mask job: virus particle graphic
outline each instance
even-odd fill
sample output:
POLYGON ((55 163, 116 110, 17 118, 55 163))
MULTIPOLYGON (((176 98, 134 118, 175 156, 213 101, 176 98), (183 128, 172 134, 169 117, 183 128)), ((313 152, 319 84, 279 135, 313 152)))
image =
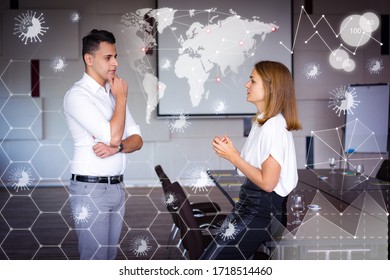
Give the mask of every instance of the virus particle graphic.
POLYGON ((193 190, 195 194, 197 191, 207 191, 207 186, 211 185, 213 183, 212 182, 208 175, 206 171, 203 167, 197 167, 188 171, 189 176, 190 174, 191 181, 190 186, 192 190, 193 190))
POLYGON ((13 183, 12 186, 16 191, 17 192, 20 190, 29 190, 28 186, 32 184, 34 180, 31 178, 32 174, 30 169, 25 170, 25 169, 21 167, 17 167, 16 169, 12 170, 10 175, 10 179, 13 183))
POLYGON ((307 79, 317 79, 317 78, 321 73, 319 64, 315 63, 308 63, 304 65, 304 69, 303 72, 307 79))
POLYGON ((72 208, 72 216, 76 224, 82 223, 86 223, 91 216, 92 214, 91 212, 88 203, 87 205, 85 204, 80 203, 73 207, 72 208))
POLYGON ((170 125, 168 125, 171 132, 177 131, 175 132, 184 132, 184 129, 188 127, 188 126, 192 123, 188 122, 188 113, 186 116, 181 110, 180 112, 171 114, 172 115, 168 118, 169 124, 170 125))
POLYGON ((348 113, 352 113, 353 115, 352 108, 356 107, 360 102, 360 101, 355 100, 356 96, 355 88, 349 89, 345 86, 341 86, 341 87, 336 89, 331 92, 332 97, 330 97, 331 101, 329 101, 329 106, 327 107, 332 107, 336 114, 337 114, 337 112, 339 117, 342 111, 344 114, 348 113))
POLYGON ((215 114, 221 114, 225 113, 228 107, 228 105, 227 107, 224 101, 216 101, 215 105, 214 106, 213 110, 215 114))
POLYGON ((29 39, 31 43, 32 42, 38 42, 36 41, 42 42, 39 36, 44 34, 49 27, 42 26, 43 23, 45 23, 44 18, 42 13, 36 18, 36 12, 28 11, 25 15, 23 12, 19 17, 14 19, 18 22, 15 25, 14 31, 15 29, 14 35, 19 34, 18 38, 19 36, 26 46, 29 39))
POLYGON ((63 72, 67 65, 64 57, 57 56, 53 58, 52 58, 50 62, 50 68, 55 72, 59 72, 59 71, 63 72))
POLYGON ((130 249, 136 257, 142 256, 146 256, 148 251, 151 249, 151 246, 149 246, 149 239, 146 237, 142 236, 138 236, 131 241, 130 249))
POLYGON ((167 58, 163 58, 162 61, 161 66, 160 64, 160 69, 164 71, 167 71, 172 68, 173 65, 171 59, 167 58))
POLYGON ((170 192, 169 192, 165 195, 164 195, 162 199, 164 204, 169 207, 174 209, 177 208, 176 203, 177 199, 174 193, 170 192))
POLYGON ((229 219, 231 218, 226 218, 218 230, 218 236, 219 234, 224 241, 227 240, 225 239, 231 240, 235 238, 238 232, 238 229, 236 229, 236 225, 237 225, 236 221, 229 219))
POLYGON ((70 15, 70 19, 72 23, 78 23, 80 21, 81 17, 79 13, 80 12, 74 11, 76 12, 72 12, 70 15))
POLYGON ((384 67, 383 66, 383 61, 381 59, 375 58, 370 58, 368 62, 366 67, 368 70, 370 74, 378 74, 382 71, 384 67))

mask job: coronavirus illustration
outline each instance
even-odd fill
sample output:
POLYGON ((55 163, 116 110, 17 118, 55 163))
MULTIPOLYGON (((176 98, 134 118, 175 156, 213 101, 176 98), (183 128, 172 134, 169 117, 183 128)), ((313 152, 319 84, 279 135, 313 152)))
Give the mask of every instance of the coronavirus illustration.
POLYGON ((52 58, 50 62, 50 68, 55 72, 63 72, 67 66, 65 58, 60 56, 56 56, 52 58))
POLYGON ((317 78, 321 73, 320 69, 320 65, 317 63, 308 63, 306 64, 305 64, 303 72, 306 78, 309 79, 317 79, 317 78))
POLYGON ((344 115, 347 113, 353 113, 352 109, 356 107, 361 102, 356 100, 356 93, 354 88, 349 88, 345 86, 341 86, 341 87, 336 89, 331 92, 332 97, 330 97, 329 106, 327 107, 333 107, 333 109, 338 116, 340 116, 343 111, 344 115))
POLYGON ((383 61, 381 59, 377 58, 373 58, 369 59, 366 67, 368 70, 370 74, 378 74, 382 71, 384 67, 383 66, 383 61))
POLYGON ((173 64, 171 59, 167 57, 164 57, 162 60, 162 64, 160 65, 159 66, 160 69, 164 71, 167 71, 172 68, 173 64))
POLYGON ((228 107, 224 101, 220 100, 219 100, 215 102, 213 110, 216 115, 225 113, 228 107))
POLYGON ((174 209, 176 208, 176 205, 177 199, 175 194, 171 192, 167 192, 163 197, 162 200, 163 202, 166 206, 171 208, 174 209))
POLYGON ((26 169, 22 167, 18 167, 16 168, 10 172, 10 181, 12 182, 12 186, 15 190, 17 193, 20 189, 21 191, 25 190, 29 190, 29 186, 33 183, 34 179, 32 177, 32 173, 30 169, 26 169))
POLYGON ((183 110, 178 112, 172 113, 168 119, 169 123, 168 125, 171 132, 184 132, 184 129, 188 127, 191 123, 188 120, 188 114, 184 114, 183 110))
POLYGON ((146 256, 148 251, 152 248, 151 247, 149 244, 149 239, 146 237, 142 236, 138 236, 131 241, 130 249, 135 256, 137 257, 142 256, 146 256))
POLYGON ((204 192, 202 191, 207 191, 207 186, 208 186, 212 185, 212 181, 209 177, 205 168, 201 166, 199 166, 192 169, 188 172, 190 176, 191 181, 190 184, 191 189, 196 193, 197 191, 204 192))
POLYGON ((224 241, 227 240, 225 239, 231 240, 235 238, 238 232, 238 231, 237 227, 236 229, 237 223, 236 221, 229 218, 226 218, 218 230, 218 236, 219 234, 224 241))
POLYGON ((88 204, 79 203, 72 207, 72 216, 76 224, 83 223, 87 223, 92 214, 90 208, 88 204))
POLYGON ((44 27, 43 24, 45 23, 44 18, 42 12, 38 17, 35 12, 31 11, 27 11, 26 14, 22 13, 19 17, 15 19, 17 22, 14 29, 15 30, 14 35, 18 35, 18 36, 26 45, 28 42, 41 42, 40 36, 44 35, 49 27, 44 27))
POLYGON ((72 12, 70 15, 70 19, 72 23, 77 23, 81 20, 81 16, 80 16, 79 12, 75 11, 76 12, 72 12))

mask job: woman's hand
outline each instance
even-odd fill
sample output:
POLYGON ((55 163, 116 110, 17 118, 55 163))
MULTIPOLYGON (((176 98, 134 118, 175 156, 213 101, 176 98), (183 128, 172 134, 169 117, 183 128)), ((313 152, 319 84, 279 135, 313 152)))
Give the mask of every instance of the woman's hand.
POLYGON ((231 162, 233 162, 235 157, 240 156, 239 152, 238 152, 234 146, 232 141, 226 135, 224 136, 217 136, 213 139, 212 146, 217 155, 231 162))
POLYGON ((228 160, 246 176, 250 180, 260 188, 265 191, 269 192, 273 191, 278 182, 280 174, 281 167, 279 163, 270 155, 262 164, 261 169, 259 167, 253 166, 244 160, 234 146, 231 140, 226 136, 218 136, 213 139, 212 146, 217 155, 228 160))

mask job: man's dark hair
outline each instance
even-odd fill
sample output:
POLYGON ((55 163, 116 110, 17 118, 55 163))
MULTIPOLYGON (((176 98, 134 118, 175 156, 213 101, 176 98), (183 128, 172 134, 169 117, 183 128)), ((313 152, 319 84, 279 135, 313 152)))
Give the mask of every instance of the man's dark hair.
POLYGON ((104 30, 100 30, 94 29, 82 39, 82 56, 84 60, 84 55, 87 53, 91 54, 92 53, 99 49, 99 46, 101 42, 107 42, 111 44, 115 44, 116 41, 114 36, 111 32, 104 30))

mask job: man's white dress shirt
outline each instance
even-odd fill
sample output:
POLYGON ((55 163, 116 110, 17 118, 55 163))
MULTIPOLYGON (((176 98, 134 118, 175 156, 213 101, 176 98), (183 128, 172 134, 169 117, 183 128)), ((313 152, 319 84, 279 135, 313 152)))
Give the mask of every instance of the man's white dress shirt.
MULTIPOLYGON (((127 158, 125 153, 119 153, 103 159, 94 154, 93 147, 96 143, 101 142, 110 145, 111 136, 110 129, 110 123, 114 110, 116 102, 115 98, 110 92, 110 87, 108 82, 105 89, 92 78, 88 74, 84 73, 83 77, 71 87, 64 97, 64 112, 65 118, 74 141, 74 154, 70 169, 72 174, 95 176, 112 176, 124 174, 127 158)), ((141 135, 139 126, 135 122, 126 105, 126 118, 123 139, 135 134, 141 135)))

